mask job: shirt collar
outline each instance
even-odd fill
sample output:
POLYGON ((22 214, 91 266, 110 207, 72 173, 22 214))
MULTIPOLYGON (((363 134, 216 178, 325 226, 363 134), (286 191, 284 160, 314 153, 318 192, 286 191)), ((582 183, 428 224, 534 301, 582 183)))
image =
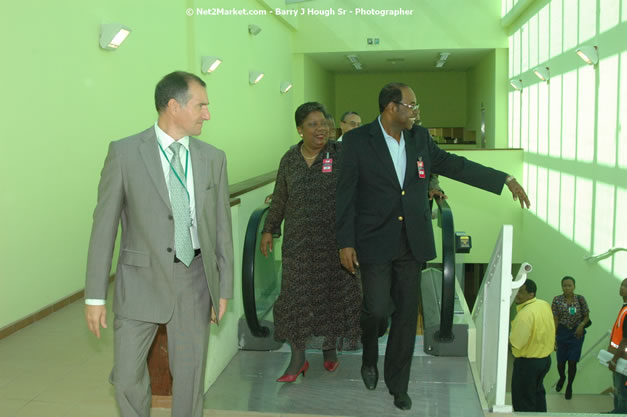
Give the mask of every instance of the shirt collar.
MULTIPOLYGON (((381 118, 380 114, 377 118, 377 122, 378 121, 382 131, 383 135, 386 140, 392 140, 396 142, 396 139, 387 133, 384 128, 381 122, 381 118)), ((404 135, 402 129, 401 131, 399 145, 403 145, 404 143, 404 135)))
POLYGON ((535 297, 523 303, 516 306, 516 311, 518 312, 523 308, 528 305, 536 301, 536 299, 535 297))
MULTIPOLYGON (((158 126, 158 122, 155 122, 155 131, 157 138, 158 142, 164 150, 167 150, 169 147, 175 140, 166 133, 158 126)), ((189 151, 189 136, 185 136, 177 141, 185 148, 185 150, 189 151)))

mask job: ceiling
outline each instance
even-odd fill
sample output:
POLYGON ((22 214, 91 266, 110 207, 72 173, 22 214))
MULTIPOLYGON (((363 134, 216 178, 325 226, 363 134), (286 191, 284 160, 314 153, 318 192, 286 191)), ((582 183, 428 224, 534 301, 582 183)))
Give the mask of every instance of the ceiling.
POLYGON ((356 55, 363 68, 362 73, 401 72, 443 72, 452 71, 463 72, 473 67, 491 51, 491 49, 448 49, 444 50, 418 50, 384 51, 347 52, 313 53, 306 54, 325 69, 334 73, 358 73, 346 57, 348 55, 356 55), (450 54, 443 68, 436 68, 435 64, 439 57, 441 52, 449 52, 450 54))

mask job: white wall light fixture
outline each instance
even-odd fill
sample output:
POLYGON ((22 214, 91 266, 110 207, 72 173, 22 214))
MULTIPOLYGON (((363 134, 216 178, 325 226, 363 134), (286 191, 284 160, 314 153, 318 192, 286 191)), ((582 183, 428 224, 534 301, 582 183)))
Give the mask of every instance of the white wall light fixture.
POLYGON ((346 57, 351 63, 357 71, 361 71, 363 68, 362 64, 360 63, 358 58, 357 55, 346 55, 346 57))
POLYGON ((548 81, 550 77, 550 74, 549 67, 537 67, 533 69, 534 74, 541 80, 544 81, 548 81))
POLYGON ((450 53, 446 52, 441 52, 440 55, 440 57, 438 61, 436 61, 435 67, 437 68, 441 68, 445 65, 446 61, 450 55, 450 53))
POLYGON ((219 58, 214 56, 202 56, 201 59, 201 71, 204 73, 211 73, 217 69, 218 67, 222 62, 223 61, 219 58))
POLYGON ((596 65, 599 59, 597 46, 582 46, 576 50, 576 52, 580 58, 590 65, 596 65))
POLYGON ((282 94, 286 94, 292 87, 293 86, 291 82, 287 81, 283 81, 280 85, 280 91, 282 94))
POLYGON ((101 24, 100 37, 100 47, 107 50, 114 50, 118 48, 124 41, 130 33, 131 29, 125 26, 120 24, 115 23, 113 24, 101 24))
POLYGON ((249 70, 249 82, 251 85, 255 85, 256 84, 264 77, 264 73, 263 72, 251 70, 250 72, 249 70))
POLYGON ((262 28, 258 26, 253 24, 249 24, 248 27, 248 33, 254 36, 258 35, 261 32, 262 28))
POLYGON ((515 89, 517 90, 521 90, 523 86, 522 83, 522 79, 511 79, 510 81, 510 85, 515 89))

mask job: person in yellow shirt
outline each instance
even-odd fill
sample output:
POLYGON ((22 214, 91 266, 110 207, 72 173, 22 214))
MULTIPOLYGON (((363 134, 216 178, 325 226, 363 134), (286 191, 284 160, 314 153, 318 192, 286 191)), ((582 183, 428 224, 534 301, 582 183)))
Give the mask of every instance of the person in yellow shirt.
POLYGON ((510 340, 514 362, 511 387, 512 393, 512 403, 514 411, 530 411, 543 412, 547 411, 545 390, 543 384, 543 380, 551 365, 550 355, 555 346, 555 325, 551 305, 545 301, 536 298, 537 287, 534 281, 527 279, 518 292, 515 299, 517 313, 511 325, 510 340))

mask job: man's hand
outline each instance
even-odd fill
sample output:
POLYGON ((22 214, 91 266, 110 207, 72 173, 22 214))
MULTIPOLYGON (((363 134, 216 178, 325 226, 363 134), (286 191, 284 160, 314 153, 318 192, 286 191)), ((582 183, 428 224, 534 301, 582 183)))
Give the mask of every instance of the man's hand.
POLYGON ((85 305, 85 313, 88 329, 99 338, 101 337, 100 332, 100 325, 103 328, 107 328, 106 317, 106 306, 102 305, 85 305))
POLYGON ((517 181, 514 177, 508 182, 506 183, 513 196, 514 201, 518 200, 520 202, 521 208, 528 208, 530 207, 530 202, 525 191, 521 185, 517 181))
POLYGON ((355 249, 351 247, 346 247, 348 248, 343 248, 339 250, 340 259, 342 266, 346 269, 352 274, 356 273, 355 267, 359 267, 359 263, 357 257, 355 249))
POLYGON ((218 320, 216 320, 216 316, 215 309, 216 308, 212 307, 211 312, 211 323, 216 323, 222 319, 227 308, 228 303, 228 299, 222 298, 220 298, 219 303, 219 309, 218 320))
POLYGON ((435 197, 433 196, 437 196, 438 199, 447 199, 448 197, 442 190, 433 188, 435 189, 429 189, 428 193, 429 197, 429 200, 431 200, 435 197))
POLYGON ((260 244, 260 250, 262 254, 266 257, 268 256, 268 248, 271 253, 273 250, 273 237, 271 233, 267 232, 266 232, 262 234, 262 238, 260 244))
POLYGON ((616 367, 617 363, 615 358, 614 358, 608 362, 608 367, 612 372, 614 372, 616 371, 616 367))

